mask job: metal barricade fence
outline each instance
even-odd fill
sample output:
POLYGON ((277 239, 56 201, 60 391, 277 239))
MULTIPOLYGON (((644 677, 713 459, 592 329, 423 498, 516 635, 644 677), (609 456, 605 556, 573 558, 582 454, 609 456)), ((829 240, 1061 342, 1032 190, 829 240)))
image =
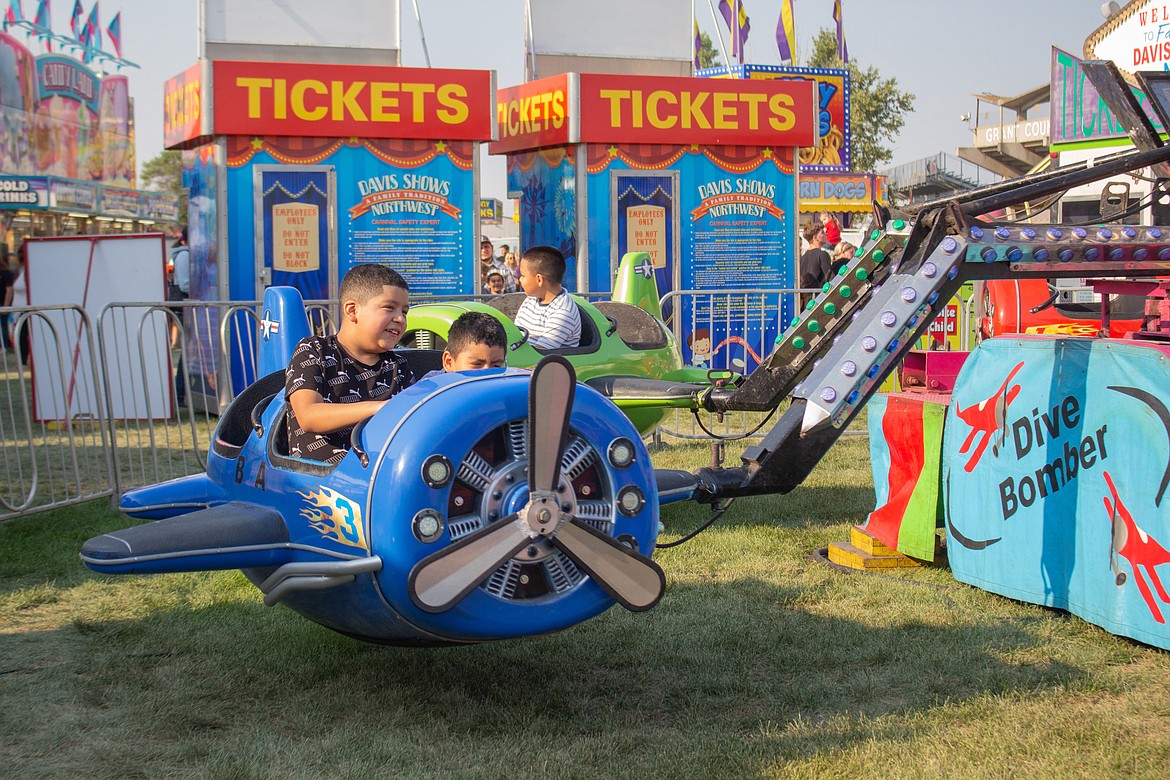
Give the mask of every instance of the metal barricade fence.
MULTIPOLYGON (((111 437, 115 496, 130 488, 202 472, 206 465, 206 455, 218 422, 219 411, 241 391, 258 378, 259 317, 260 302, 187 301, 178 302, 109 304, 101 313, 98 330, 103 365, 108 366, 106 391, 111 399, 111 410, 129 404, 142 413, 109 417, 108 425, 111 437), (109 381, 117 370, 136 361, 140 364, 142 381, 130 383, 128 398, 126 384, 109 381), (157 317, 165 317, 166 328, 160 328, 157 317)), ((335 333, 335 301, 305 301, 311 331, 315 336, 335 333)))
MULTIPOLYGON (((0 403, 0 445, 4 453, 6 484, 0 488, 0 520, 104 496, 117 497, 126 489, 202 472, 221 408, 256 378, 260 302, 178 301, 109 303, 92 324, 80 306, 4 308, 16 318, 17 343, 27 347, 0 354, 4 383, 0 403), (32 353, 32 370, 22 359, 32 353), (226 376, 230 386, 219 387, 226 376)), ((692 325, 741 335, 735 345, 759 359, 770 353, 783 303, 806 291, 796 289, 740 290, 715 291, 679 290, 661 298, 676 337, 682 342, 680 312, 689 311, 692 325)), ((752 435, 766 415, 759 413, 729 413, 719 420, 702 412, 707 429, 722 436, 752 435)), ((708 439, 707 434, 690 413, 677 409, 655 433, 655 438, 708 439)), ((306 301, 312 333, 335 333, 336 301, 306 301)), ((742 368, 726 353, 716 367, 742 368)), ((606 299, 610 293, 590 293, 589 298, 606 299)), ((476 295, 465 300, 485 300, 494 296, 476 295)))
POLYGON ((114 482, 104 423, 107 401, 103 395, 92 325, 84 310, 77 306, 15 307, 1 310, 13 318, 13 350, 0 353, 3 384, 0 393, 0 440, 5 466, 5 478, 0 486, 0 520, 114 494, 114 482))
MULTIPOLYGON (((722 290, 679 290, 668 293, 660 299, 663 314, 681 348, 686 342, 686 337, 704 328, 711 334, 729 334, 725 344, 711 344, 712 352, 709 367, 743 373, 771 353, 776 337, 788 324, 778 320, 787 302, 795 312, 801 294, 820 291, 800 288, 750 289, 745 288, 722 290), (684 318, 690 325, 690 333, 683 333, 684 318), (726 352, 718 353, 722 346, 730 347, 726 352), (734 357, 740 349, 743 356, 734 357)), ((724 436, 751 438, 763 436, 767 431, 766 412, 728 412, 719 417, 701 411, 696 414, 688 410, 674 409, 652 434, 654 443, 661 443, 664 436, 688 440, 708 440, 708 432, 724 436)))

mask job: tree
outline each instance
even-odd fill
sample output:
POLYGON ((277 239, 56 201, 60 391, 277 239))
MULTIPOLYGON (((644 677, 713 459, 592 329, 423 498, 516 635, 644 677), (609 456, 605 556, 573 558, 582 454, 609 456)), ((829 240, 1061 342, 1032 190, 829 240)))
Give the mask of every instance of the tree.
POLYGON ((700 34, 701 44, 699 52, 699 60, 700 68, 718 67, 721 63, 718 52, 714 46, 712 40, 709 34, 705 32, 700 34))
POLYGON ((143 189, 173 195, 179 197, 179 224, 187 224, 187 195, 182 178, 182 152, 175 150, 166 150, 143 164, 141 180, 143 189))
MULTIPOLYGON (((915 95, 900 91, 894 78, 884 79, 874 65, 864 69, 854 60, 844 66, 849 70, 851 87, 851 114, 849 118, 851 137, 851 169, 860 172, 874 172, 880 164, 890 162, 893 153, 888 143, 895 139, 905 123, 905 115, 914 110, 915 95)), ((843 68, 837 52, 836 32, 822 28, 814 40, 812 54, 806 63, 808 67, 843 68)))

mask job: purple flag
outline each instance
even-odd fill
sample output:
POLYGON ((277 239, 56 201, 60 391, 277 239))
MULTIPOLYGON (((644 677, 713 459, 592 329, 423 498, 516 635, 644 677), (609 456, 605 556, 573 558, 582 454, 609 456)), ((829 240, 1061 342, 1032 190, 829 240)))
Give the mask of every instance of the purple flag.
POLYGON ((728 0, 720 0, 719 10, 729 28, 731 41, 731 54, 741 65, 744 60, 743 46, 746 42, 750 28, 750 21, 745 10, 743 0, 732 0, 736 8, 734 12, 728 0))
POLYGON ((694 68, 698 70, 701 66, 700 61, 700 52, 702 48, 702 41, 697 19, 693 19, 694 25, 694 68))
POLYGON ((842 11, 843 0, 834 0, 833 13, 833 18, 836 24, 836 34, 838 46, 838 54, 839 58, 843 64, 847 64, 849 59, 843 25, 843 9, 842 11))
POLYGON ((795 64, 795 37, 793 0, 782 0, 781 9, 776 31, 776 38, 779 55, 779 59, 783 62, 790 62, 795 64))

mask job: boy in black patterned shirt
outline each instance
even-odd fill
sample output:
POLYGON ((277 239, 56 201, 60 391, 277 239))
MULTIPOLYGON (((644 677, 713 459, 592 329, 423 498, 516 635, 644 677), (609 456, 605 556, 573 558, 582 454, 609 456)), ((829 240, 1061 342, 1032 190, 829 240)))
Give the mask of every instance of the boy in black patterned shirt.
POLYGON ((291 456, 338 464, 348 451, 350 434, 356 424, 377 412, 389 398, 415 381, 406 359, 392 351, 404 332, 408 301, 408 285, 399 273, 380 264, 357 265, 346 274, 340 285, 341 323, 336 336, 304 338, 297 346, 286 371, 289 447, 291 456))

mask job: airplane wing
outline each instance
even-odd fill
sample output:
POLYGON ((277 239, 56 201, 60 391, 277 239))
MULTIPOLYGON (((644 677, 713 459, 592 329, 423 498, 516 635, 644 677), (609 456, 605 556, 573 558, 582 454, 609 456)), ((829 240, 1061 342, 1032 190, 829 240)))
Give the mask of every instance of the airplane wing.
POLYGON ((258 505, 240 502, 229 503, 97 536, 86 542, 80 554, 83 564, 96 571, 113 574, 154 573, 241 569, 279 565, 290 560, 289 532, 279 512, 258 505))

